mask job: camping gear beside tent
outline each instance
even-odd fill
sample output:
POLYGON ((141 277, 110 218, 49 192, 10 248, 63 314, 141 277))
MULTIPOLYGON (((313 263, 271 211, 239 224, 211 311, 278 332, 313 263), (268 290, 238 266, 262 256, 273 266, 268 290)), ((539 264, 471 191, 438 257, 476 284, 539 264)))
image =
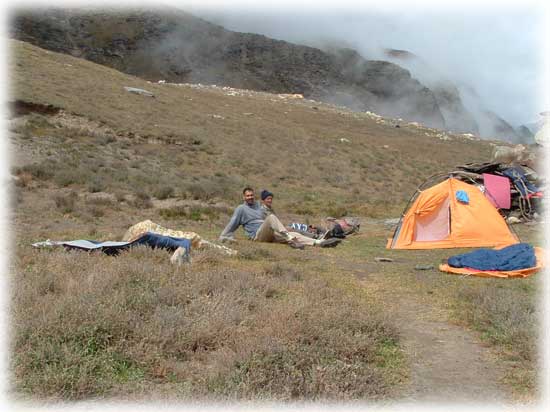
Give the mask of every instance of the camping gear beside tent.
MULTIPOLYGON (((534 251, 535 263, 530 267, 512 270, 482 270, 471 268, 465 268, 463 267, 459 268, 449 265, 449 263, 440 265, 438 270, 454 274, 467 276, 470 275, 482 277, 489 277, 508 278, 527 277, 537 272, 543 268, 545 264, 544 261, 544 252, 542 248, 534 247, 533 250, 534 251)), ((492 252, 499 252, 497 249, 492 252)), ((477 250, 471 253, 479 252, 477 250)))
POLYGON ((288 228, 309 237, 317 239, 326 239, 335 238, 344 239, 348 236, 358 232, 360 228, 360 222, 359 218, 346 216, 339 218, 328 217, 325 219, 326 223, 326 227, 315 226, 302 223, 297 223, 295 222, 288 225, 288 228))
POLYGON ((485 195, 496 208, 503 209, 510 209, 511 205, 511 200, 510 183, 509 179, 505 177, 487 173, 482 173, 484 184, 486 190, 485 195))
POLYGON ((539 209, 537 201, 541 199, 543 195, 539 188, 529 181, 525 172, 521 167, 516 166, 514 167, 508 168, 502 171, 503 175, 509 178, 513 185, 519 193, 518 202, 519 209, 521 210, 522 216, 529 218, 538 209, 539 209))
POLYGON ((527 197, 531 194, 539 193, 540 191, 537 187, 528 180, 526 175, 522 168, 518 167, 512 167, 504 170, 502 172, 503 175, 509 178, 520 193, 522 197, 527 197))
POLYGON ((357 233, 360 229, 361 224, 359 219, 356 217, 351 217, 347 216, 336 219, 337 218, 328 217, 326 218, 327 226, 328 231, 324 234, 323 238, 331 238, 333 237, 342 239, 352 234, 357 233))
POLYGON ((399 222, 392 238, 388 240, 387 249, 423 249, 469 247, 483 247, 506 246, 518 243, 518 239, 511 231, 503 218, 498 211, 475 185, 468 184, 453 177, 449 178, 427 189, 416 191, 414 200, 399 222), (467 204, 457 199, 457 192, 462 200, 465 193, 468 200, 467 204))
POLYGON ((165 236, 149 232, 146 232, 131 242, 121 241, 123 242, 109 241, 100 242, 88 240, 60 241, 49 241, 34 243, 34 247, 62 246, 68 249, 74 249, 88 251, 100 251, 109 255, 117 255, 120 251, 128 249, 135 246, 142 245, 148 246, 152 248, 166 249, 170 251, 174 251, 179 248, 183 248, 186 252, 185 254, 188 258, 191 247, 191 241, 188 239, 165 236))
MULTIPOLYGON (((492 195, 494 201, 496 197, 491 191, 488 186, 496 184, 494 180, 486 180, 486 174, 493 176, 499 176, 508 180, 510 195, 510 207, 501 206, 498 201, 492 203, 501 209, 501 214, 509 217, 516 215, 526 220, 536 219, 540 213, 545 183, 533 169, 524 165, 515 165, 495 163, 481 163, 475 164, 471 163, 457 167, 457 171, 451 173, 461 178, 467 173, 467 178, 474 183, 483 185, 487 191, 486 195, 492 195)), ((497 191, 505 190, 505 184, 501 182, 502 188, 497 191)))

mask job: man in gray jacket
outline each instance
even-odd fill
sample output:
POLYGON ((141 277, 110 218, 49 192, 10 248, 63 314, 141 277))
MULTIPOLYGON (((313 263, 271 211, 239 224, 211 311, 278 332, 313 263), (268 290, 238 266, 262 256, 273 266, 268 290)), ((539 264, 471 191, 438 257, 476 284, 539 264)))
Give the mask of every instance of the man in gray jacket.
POLYGON ((264 210, 259 203, 255 201, 255 194, 253 188, 247 187, 243 190, 243 196, 244 202, 235 209, 230 221, 222 232, 219 238, 220 241, 234 241, 234 232, 242 225, 248 238, 256 241, 267 242, 285 243, 294 248, 303 249, 305 245, 312 246, 330 247, 335 246, 339 243, 339 239, 331 239, 321 240, 313 239, 296 232, 289 232, 274 214, 265 216, 264 210))

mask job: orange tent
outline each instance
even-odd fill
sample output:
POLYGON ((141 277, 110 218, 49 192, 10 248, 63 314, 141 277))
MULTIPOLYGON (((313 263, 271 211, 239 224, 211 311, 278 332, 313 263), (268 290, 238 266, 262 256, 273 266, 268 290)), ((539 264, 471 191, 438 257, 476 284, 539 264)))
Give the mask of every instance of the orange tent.
POLYGON ((449 178, 444 181, 420 192, 412 205, 406 212, 398 224, 393 237, 389 239, 387 245, 387 249, 424 249, 466 247, 503 247, 511 244, 518 243, 518 239, 510 230, 507 224, 497 210, 477 187, 454 178, 449 178), (459 201, 462 195, 467 201, 459 201))

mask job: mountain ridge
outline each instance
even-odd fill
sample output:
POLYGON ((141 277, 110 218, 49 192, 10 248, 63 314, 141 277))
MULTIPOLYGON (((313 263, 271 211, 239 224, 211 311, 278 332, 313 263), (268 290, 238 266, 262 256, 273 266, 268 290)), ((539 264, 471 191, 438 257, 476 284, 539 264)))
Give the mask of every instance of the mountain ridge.
MULTIPOLYGON (((326 52, 316 48, 298 45, 256 34, 233 32, 181 11, 153 11, 142 9, 131 11, 101 11, 49 9, 39 12, 26 11, 16 14, 11 29, 12 36, 50 50, 61 52, 84 58, 148 80, 157 81, 207 83, 277 93, 299 93, 309 98, 347 106, 355 110, 375 112, 382 115, 420 122, 428 126, 445 129, 445 120, 434 92, 411 76, 409 71, 389 61, 364 60, 356 51, 326 52)), ((455 132, 476 132, 475 128, 465 127, 455 132)))

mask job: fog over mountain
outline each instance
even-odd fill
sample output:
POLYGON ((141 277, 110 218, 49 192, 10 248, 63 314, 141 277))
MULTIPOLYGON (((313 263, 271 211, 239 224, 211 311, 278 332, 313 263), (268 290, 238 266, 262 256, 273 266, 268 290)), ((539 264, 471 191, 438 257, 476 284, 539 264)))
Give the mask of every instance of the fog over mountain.
POLYGON ((208 7, 195 2, 173 1, 168 3, 185 9, 198 16, 235 31, 257 33, 278 39, 316 47, 341 46, 353 48, 366 58, 389 60, 409 69, 414 76, 429 87, 441 81, 450 81, 456 86, 469 111, 476 115, 477 109, 495 113, 516 128, 539 120, 539 112, 546 110, 542 102, 542 89, 544 12, 537 2, 528 2, 523 8, 520 2, 476 8, 469 2, 463 7, 422 6, 413 8, 408 6, 385 8, 354 7, 346 4, 340 9, 324 6, 293 9, 287 1, 275 9, 250 8, 240 5, 208 7), (403 50, 412 53, 414 59, 391 59, 384 51, 388 49, 403 50))

